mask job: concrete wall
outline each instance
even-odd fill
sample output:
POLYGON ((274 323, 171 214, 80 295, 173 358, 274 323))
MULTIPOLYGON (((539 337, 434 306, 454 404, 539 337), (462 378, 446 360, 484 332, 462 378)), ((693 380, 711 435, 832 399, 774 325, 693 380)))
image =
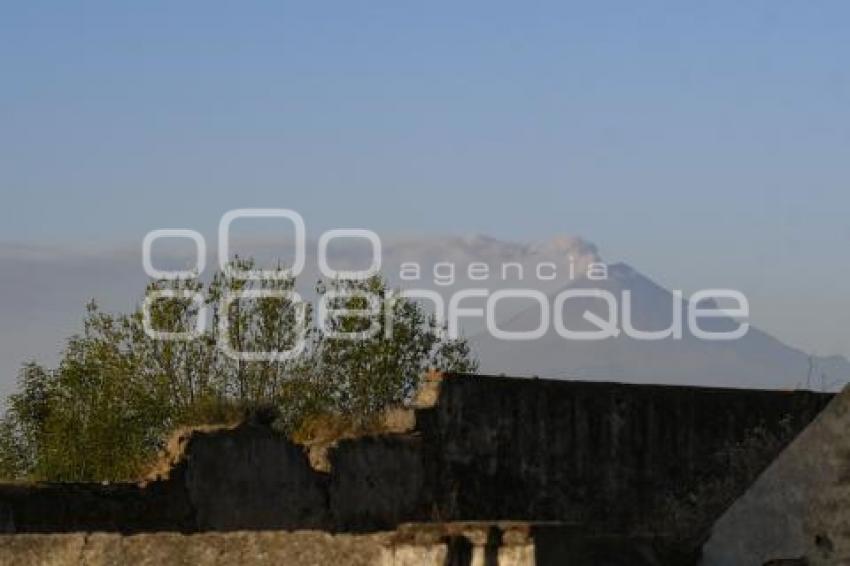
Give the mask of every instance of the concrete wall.
POLYGON ((696 485, 729 472, 715 456, 725 446, 737 443, 758 425, 792 437, 820 411, 830 396, 801 392, 777 392, 458 376, 434 377, 424 386, 408 430, 341 441, 328 451, 329 472, 313 469, 303 449, 262 426, 247 425, 231 430, 200 432, 190 438, 183 456, 165 479, 145 485, 46 485, 0 486, 0 523, 7 531, 38 532, 101 530, 130 533, 167 530, 188 532, 247 529, 319 529, 356 532, 387 530, 408 521, 547 520, 585 524, 597 532, 610 533, 649 530, 648 520, 665 496, 691 493, 696 485))
POLYGON ((834 398, 822 412, 776 459, 714 525, 711 536, 704 548, 703 566, 760 566, 772 559, 799 559, 808 553, 810 564, 847 564, 850 557, 850 536, 846 535, 850 517, 847 493, 850 450, 850 388, 834 398))
POLYGON ((803 531, 807 562, 810 566, 842 566, 850 564, 850 388, 846 388, 823 414, 823 426, 826 432, 819 440, 816 453, 804 453, 811 463, 815 480, 808 483, 810 499, 806 506, 803 521, 803 531))
POLYGON ((595 526, 606 532, 646 528, 645 520, 656 512, 661 498, 691 494, 698 485, 728 473, 728 463, 717 459, 718 452, 743 440, 757 427, 791 440, 823 407, 831 397, 810 393, 656 386, 539 380, 474 378, 448 378, 432 408, 418 412, 417 423, 428 457, 431 501, 436 502, 442 516, 454 519, 492 519, 501 518, 569 521, 595 526))
POLYGON ((266 565, 431 566, 655 566, 683 563, 667 553, 659 542, 638 537, 594 536, 564 525, 515 523, 431 523, 404 525, 396 531, 362 535, 335 535, 313 531, 260 531, 182 535, 174 533, 161 533, 126 536, 105 533, 89 534, 0 535, 0 563, 9 566, 112 566, 118 564, 148 565, 225 566, 236 564, 266 565))
POLYGON ((312 469, 303 450, 265 427, 245 427, 238 431, 227 433, 204 433, 193 437, 187 451, 188 455, 173 483, 185 486, 188 498, 195 511, 196 530, 283 529, 298 528, 302 529, 321 528, 328 522, 326 478, 312 469))
MULTIPOLYGON (((186 535, 165 533, 124 536, 103 533, 93 534, 80 533, 68 534, 0 536, 0 563, 9 566, 111 566, 123 564, 160 566, 165 565, 231 566, 237 564, 268 566, 311 564, 332 564, 358 566, 402 566, 392 559, 392 552, 382 544, 382 537, 332 536, 326 533, 310 532, 253 532, 186 535)), ((438 561, 428 561, 428 548, 423 546, 418 557, 422 566, 443 565, 438 561)))

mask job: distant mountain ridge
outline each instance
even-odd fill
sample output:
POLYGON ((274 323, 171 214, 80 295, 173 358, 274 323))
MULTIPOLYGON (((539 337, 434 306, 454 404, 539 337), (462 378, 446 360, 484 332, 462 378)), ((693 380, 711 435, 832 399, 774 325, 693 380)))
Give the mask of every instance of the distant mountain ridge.
MULTIPOLYGON (((623 337, 594 343, 567 342, 553 331, 533 342, 501 342, 483 333, 483 320, 471 316, 461 322, 482 362, 481 371, 498 374, 636 382, 786 389, 803 387, 835 389, 850 379, 850 361, 840 356, 811 358, 805 352, 787 345, 753 326, 745 338, 731 343, 708 343, 687 335, 682 341, 640 342, 623 337)), ((582 275, 589 264, 603 261, 594 244, 575 236, 560 236, 537 243, 510 242, 484 235, 383 238, 383 271, 392 287, 434 289, 446 299, 461 288, 486 287, 489 291, 517 287, 537 289, 551 298, 564 288, 587 286, 606 288, 617 296, 627 288, 633 293, 635 328, 651 330, 669 326, 672 307, 672 294, 627 264, 610 264, 607 281, 588 282, 582 275), (456 281, 444 286, 434 280, 435 265, 456 263, 456 281), (466 267, 473 263, 487 263, 493 275, 486 281, 470 280, 466 267), (548 281, 534 277, 534 267, 542 262, 558 264, 558 276, 548 281), (402 280, 398 267, 407 261, 421 264, 422 279, 402 280), (501 266, 507 262, 523 264, 525 279, 501 278, 501 266), (571 279, 568 265, 573 265, 576 278, 571 279)), ((106 310, 128 311, 138 305, 147 279, 142 268, 140 245, 93 250, 56 246, 26 246, 0 242, 0 286, 5 292, 0 297, 0 396, 12 390, 20 364, 32 358, 54 365, 67 337, 79 329, 86 302, 95 297, 106 310)), ((539 321, 527 301, 513 305, 507 300, 497 314, 500 329, 529 329, 539 321)), ((331 254, 336 268, 362 269, 368 262, 368 248, 344 245, 331 254)), ((250 242, 233 250, 262 259, 273 257, 283 247, 280 241, 250 242)), ((311 290, 316 277, 315 244, 308 245, 307 270, 299 279, 305 298, 312 300, 311 290)), ((581 321, 582 310, 579 301, 570 301, 566 321, 581 321)), ((217 260, 211 247, 206 265, 215 267, 217 260)), ((470 300, 464 306, 481 306, 483 302, 470 300)))
MULTIPOLYGON (((599 341, 569 341, 557 334, 552 326, 543 338, 526 342, 501 341, 484 332, 476 334, 472 340, 484 372, 556 378, 571 378, 671 384, 780 389, 804 388, 833 390, 850 380, 850 361, 841 356, 813 357, 784 343, 753 326, 744 337, 731 341, 704 341, 692 335, 685 323, 683 339, 679 340, 640 341, 624 335, 599 341)), ((610 264, 608 280, 593 282, 581 277, 563 288, 603 288, 619 298, 624 290, 631 290, 634 327, 643 330, 660 330, 670 326, 673 307, 673 294, 626 264, 610 264)), ((584 310, 602 315, 600 301, 570 300, 565 305, 563 317, 580 331, 584 310)), ((527 330, 539 323, 539 307, 527 308, 499 326, 504 330, 527 330)), ((701 326, 708 330, 732 329, 737 324, 729 318, 702 322, 701 326)))

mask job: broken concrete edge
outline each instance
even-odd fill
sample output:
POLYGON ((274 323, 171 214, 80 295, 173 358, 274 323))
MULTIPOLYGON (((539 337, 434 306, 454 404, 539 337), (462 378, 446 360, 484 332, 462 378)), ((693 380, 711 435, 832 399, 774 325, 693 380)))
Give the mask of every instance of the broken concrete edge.
POLYGON ((420 383, 411 405, 416 409, 424 409, 433 408, 437 404, 444 379, 449 375, 455 375, 460 376, 465 374, 450 374, 436 370, 431 370, 425 374, 420 383))
POLYGON ((436 370, 429 370, 421 379, 416 391, 412 396, 411 401, 403 405, 386 408, 377 419, 378 427, 370 430, 348 431, 333 438, 314 441, 293 441, 304 449, 312 468, 317 472, 330 473, 332 466, 331 452, 342 443, 370 437, 396 437, 414 433, 417 426, 419 412, 434 408, 438 403, 443 381, 447 375, 461 376, 461 374, 449 374, 436 370))
POLYGON ((243 425, 243 423, 234 423, 230 424, 181 426, 172 431, 165 443, 165 447, 143 475, 138 485, 144 486, 153 481, 164 481, 169 479, 172 471, 184 460, 187 448, 193 436, 234 430, 243 425))
MULTIPOLYGON (((329 452, 342 441, 371 436, 398 435, 412 432, 416 426, 416 411, 434 408, 438 402, 443 380, 449 374, 433 369, 424 374, 410 403, 385 409, 377 419, 379 424, 376 430, 348 431, 331 439, 314 441, 298 441, 290 439, 304 450, 313 469, 318 472, 329 473, 331 466, 329 452)), ((142 476, 138 484, 143 487, 152 482, 168 480, 184 459, 193 437, 239 430, 251 425, 245 420, 235 423, 196 425, 179 427, 170 434, 161 453, 142 476)), ((450 374, 460 376, 464 374, 450 374)))

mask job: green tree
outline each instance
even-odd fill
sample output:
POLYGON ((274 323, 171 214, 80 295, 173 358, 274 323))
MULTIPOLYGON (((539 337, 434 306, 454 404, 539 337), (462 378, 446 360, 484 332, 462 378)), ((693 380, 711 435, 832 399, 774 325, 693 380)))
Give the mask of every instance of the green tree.
MULTIPOLYGON (((253 362, 229 358, 216 344, 225 339, 236 351, 285 351, 293 347, 298 331, 296 305, 284 297, 234 301, 224 310, 222 300, 228 292, 243 290, 290 291, 295 287, 293 279, 237 280, 217 272, 206 285, 194 280, 152 281, 146 291, 203 292, 212 324, 191 342, 154 340, 145 333, 141 308, 127 315, 103 313, 94 302, 87 305, 82 333, 69 339, 56 369, 47 369, 33 362, 24 365, 19 375, 19 390, 8 398, 6 412, 0 424, 0 474, 8 478, 29 478, 65 481, 132 479, 138 474, 162 446, 168 432, 181 425, 231 422, 241 417, 248 407, 275 405, 280 428, 292 434, 312 416, 333 414, 363 422, 387 406, 405 401, 415 389, 419 378, 428 368, 468 372, 478 369, 465 340, 447 340, 435 320, 418 303, 397 298, 378 276, 367 281, 319 283, 318 292, 352 290, 356 295, 335 301, 334 308, 361 309, 369 303, 355 292, 368 292, 380 298, 378 315, 374 319, 379 331, 368 339, 352 341, 307 330, 305 349, 291 361, 253 362), (228 335, 221 336, 220 323, 227 316, 228 335)), ((199 311, 189 298, 177 297, 152 301, 150 312, 152 326, 160 331, 179 332, 192 327, 199 311)), ((351 313, 330 318, 329 328, 352 333, 372 323, 351 313)), ((236 258, 234 266, 244 270, 253 267, 254 261, 236 258)))
POLYGON ((363 312, 369 306, 366 293, 377 298, 377 316, 368 319, 357 315, 338 316, 328 321, 331 330, 350 333, 366 332, 374 322, 376 330, 370 338, 353 340, 328 338, 325 333, 317 333, 313 346, 311 358, 319 375, 328 383, 333 383, 331 389, 333 407, 343 412, 358 415, 369 415, 388 405, 400 403, 411 395, 417 386, 419 377, 429 368, 439 368, 447 371, 468 372, 476 370, 478 365, 472 360, 467 342, 463 340, 444 340, 434 317, 427 314, 418 303, 398 298, 379 276, 365 281, 334 281, 326 286, 320 284, 318 291, 348 292, 349 296, 339 299, 333 307, 363 312))

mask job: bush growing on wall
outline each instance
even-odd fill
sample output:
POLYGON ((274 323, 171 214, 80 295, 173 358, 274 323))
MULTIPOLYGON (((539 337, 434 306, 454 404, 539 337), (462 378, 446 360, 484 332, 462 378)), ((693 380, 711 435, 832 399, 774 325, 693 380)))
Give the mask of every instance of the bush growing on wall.
MULTIPOLYGON (((212 320, 209 328, 193 341, 155 341, 144 332, 142 311, 116 315, 102 312, 94 302, 88 304, 82 333, 69 339, 57 367, 50 370, 32 361, 21 368, 18 391, 8 398, 6 412, 0 424, 0 472, 4 477, 76 481, 134 479, 160 448, 169 431, 183 425, 237 421, 248 407, 274 404, 279 415, 277 425, 287 433, 295 432, 310 415, 334 414, 362 420, 409 397, 427 368, 466 372, 478 369, 466 341, 444 339, 435 321, 418 304, 408 300, 381 302, 381 315, 375 318, 382 330, 369 339, 354 341, 334 339, 310 330, 305 350, 289 361, 259 362, 236 360, 224 354, 217 344, 224 337, 239 351, 279 351, 291 348, 296 322, 294 307, 285 299, 233 302, 224 313, 220 301, 226 291, 252 288, 286 290, 294 288, 292 279, 254 281, 232 280, 219 271, 206 286, 196 281, 152 281, 147 291, 165 289, 203 291, 212 320), (219 317, 228 317, 228 337, 219 336, 219 317), (382 332, 391 323, 393 333, 382 332)), ((177 332, 192 326, 199 306, 181 298, 156 301, 151 307, 151 323, 160 330, 177 332)), ((389 293, 386 283, 377 277, 361 282, 330 282, 330 288, 359 288, 383 297, 389 293)), ((364 321, 356 317, 339 316, 333 323, 347 330, 356 330, 364 321)), ((254 266, 251 260, 235 259, 235 267, 245 270, 254 266)), ((358 297, 347 298, 341 307, 358 308, 358 297)))

